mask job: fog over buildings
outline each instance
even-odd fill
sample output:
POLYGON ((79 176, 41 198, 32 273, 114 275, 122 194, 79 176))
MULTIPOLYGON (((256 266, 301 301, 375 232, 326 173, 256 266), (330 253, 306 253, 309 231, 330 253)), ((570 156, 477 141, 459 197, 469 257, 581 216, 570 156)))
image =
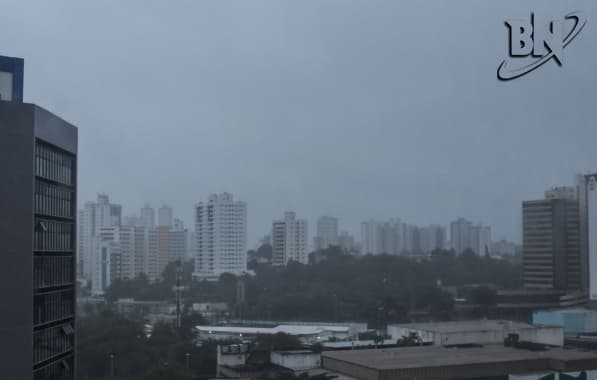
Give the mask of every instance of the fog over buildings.
MULTIPOLYGON (((471 0, 455 2, 409 0, 350 3, 341 0, 321 2, 238 2, 233 9, 221 2, 148 3, 140 0, 124 3, 113 1, 96 3, 11 1, 3 2, 8 11, 0 13, 0 53, 26 58, 25 101, 39 103, 80 127, 79 208, 103 191, 124 208, 124 217, 139 210, 148 202, 157 210, 166 202, 188 226, 193 226, 194 205, 214 193, 229 192, 247 203, 247 238, 249 246, 271 231, 272 222, 291 209, 314 226, 321 215, 337 216, 341 229, 360 237, 361 221, 400 219, 420 226, 445 225, 459 217, 492 226, 492 237, 521 241, 521 200, 539 199, 544 188, 572 184, 574 174, 594 169, 597 159, 595 118, 597 49, 591 44, 597 30, 590 24, 565 51, 563 66, 550 63, 522 79, 505 83, 496 80, 496 68, 507 53, 508 35, 504 19, 529 17, 529 10, 560 15, 570 11, 568 3, 503 1, 490 3, 471 0)), ((137 215, 148 224, 173 223, 166 208, 162 213, 137 215)), ((586 10, 589 21, 597 19, 597 6, 593 0, 575 1, 576 8, 586 10)))

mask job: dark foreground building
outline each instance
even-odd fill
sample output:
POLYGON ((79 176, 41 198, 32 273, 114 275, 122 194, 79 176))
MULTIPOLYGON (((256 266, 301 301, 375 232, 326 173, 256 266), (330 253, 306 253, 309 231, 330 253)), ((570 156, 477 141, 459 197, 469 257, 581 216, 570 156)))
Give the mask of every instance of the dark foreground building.
POLYGON ((534 380, 573 380, 586 380, 594 377, 597 373, 597 352, 557 348, 531 349, 508 347, 501 345, 471 345, 458 348, 453 347, 429 346, 364 350, 330 351, 322 353, 322 365, 324 369, 340 373, 358 380, 453 380, 458 379, 493 380, 508 380, 512 378, 534 380))
POLYGON ((77 144, 77 129, 49 112, 32 104, 0 101, 0 173, 2 180, 0 187, 0 296, 2 303, 0 338, 0 377, 4 379, 69 380, 74 378, 75 278, 75 239, 77 144))

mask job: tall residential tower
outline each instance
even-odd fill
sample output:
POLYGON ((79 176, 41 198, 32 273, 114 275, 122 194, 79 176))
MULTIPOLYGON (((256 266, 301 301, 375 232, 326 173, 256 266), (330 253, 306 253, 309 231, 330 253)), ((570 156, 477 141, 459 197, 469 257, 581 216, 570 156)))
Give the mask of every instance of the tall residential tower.
POLYGON ((194 277, 200 280, 217 280, 221 274, 226 273, 241 275, 247 271, 247 254, 246 250, 247 230, 247 206, 245 202, 234 201, 232 194, 223 193, 221 194, 212 194, 206 202, 201 202, 195 206, 195 226, 196 252, 194 277))

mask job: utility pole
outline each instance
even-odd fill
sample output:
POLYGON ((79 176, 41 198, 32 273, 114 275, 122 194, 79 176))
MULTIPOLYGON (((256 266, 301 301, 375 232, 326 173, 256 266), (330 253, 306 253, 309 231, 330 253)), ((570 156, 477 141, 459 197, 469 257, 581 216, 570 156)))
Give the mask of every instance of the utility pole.
POLYGON ((176 326, 179 331, 181 328, 181 295, 183 288, 181 284, 182 276, 182 263, 180 257, 177 261, 176 280, 176 285, 174 289, 176 294, 176 326))

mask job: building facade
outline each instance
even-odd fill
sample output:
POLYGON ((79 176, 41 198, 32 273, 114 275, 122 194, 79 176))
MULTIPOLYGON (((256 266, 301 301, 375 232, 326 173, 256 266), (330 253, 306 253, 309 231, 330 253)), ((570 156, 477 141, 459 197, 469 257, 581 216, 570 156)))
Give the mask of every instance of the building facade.
POLYGON ((0 315, 3 327, 0 331, 0 357, 7 359, 2 361, 2 377, 9 379, 50 379, 69 380, 74 378, 75 354, 75 322, 77 155, 77 128, 47 111, 32 104, 0 101, 0 171, 5 179, 0 187, 0 209, 3 215, 0 225, 0 255, 3 264, 0 268, 0 292, 5 312, 0 315))
POLYGON ((316 236, 314 237, 313 248, 315 250, 322 250, 327 248, 331 246, 338 246, 338 219, 334 217, 327 216, 323 216, 317 220, 316 231, 316 236))
POLYGON ((577 178, 577 184, 579 211, 579 229, 580 247, 581 285, 582 289, 588 293, 590 305, 595 306, 597 303, 597 173, 586 175, 579 175, 577 178))
POLYGON ((283 220, 274 221, 272 228, 272 264, 277 266, 286 265, 291 261, 295 261, 304 264, 308 264, 308 225, 307 220, 297 219, 295 212, 286 212, 283 220))
POLYGON ((460 218, 450 223, 450 247, 456 254, 460 254, 467 250, 471 250, 478 255, 483 256, 491 254, 491 228, 482 224, 475 225, 470 221, 463 218, 460 218))
POLYGON ((142 221, 143 226, 147 228, 154 228, 156 224, 155 215, 155 209, 149 204, 145 204, 145 205, 140 211, 140 218, 142 221))
POLYGON ((195 206, 195 217, 196 249, 194 277, 201 280, 217 280, 221 274, 226 273, 241 275, 247 271, 247 257, 246 246, 247 234, 246 230, 247 206, 245 202, 239 201, 234 201, 232 194, 223 193, 221 194, 212 194, 206 202, 201 202, 195 206))
POLYGON ((98 194, 97 202, 86 202, 83 209, 79 213, 78 246, 79 274, 87 278, 91 278, 93 273, 93 266, 96 258, 94 256, 96 252, 93 246, 93 242, 96 237, 99 228, 117 226, 121 226, 122 216, 122 206, 117 204, 111 204, 108 195, 104 194, 98 194))
POLYGON ((167 205, 164 205, 158 209, 158 226, 164 226, 169 227, 173 226, 173 220, 174 222, 173 213, 173 209, 167 205))
POLYGON ((524 287, 529 288, 567 290, 578 290, 581 286, 580 242, 579 237, 579 210, 577 200, 565 196, 559 199, 552 194, 546 199, 522 202, 523 226, 523 273, 524 287))

